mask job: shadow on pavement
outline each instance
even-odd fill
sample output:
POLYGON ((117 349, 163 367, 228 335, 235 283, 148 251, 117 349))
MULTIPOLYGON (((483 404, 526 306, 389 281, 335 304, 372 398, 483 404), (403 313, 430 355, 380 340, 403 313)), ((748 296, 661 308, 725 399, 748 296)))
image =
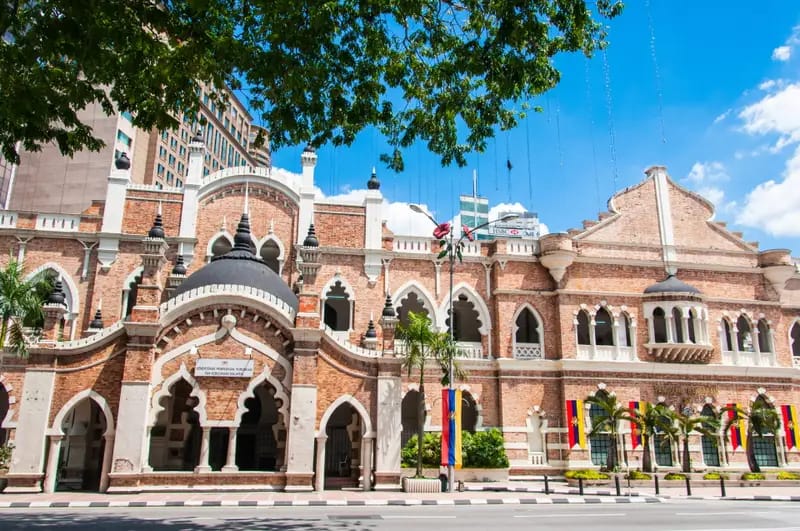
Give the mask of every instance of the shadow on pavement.
POLYGON ((255 516, 245 517, 227 517, 219 514, 206 516, 172 517, 159 518, 155 515, 147 516, 144 508, 139 516, 121 513, 92 514, 78 513, 47 513, 47 509, 38 514, 8 512, 0 513, 0 528, 4 531, 57 528, 61 530, 103 530, 126 531, 130 530, 169 531, 196 529, 223 529, 233 531, 249 530, 308 531, 330 530, 337 531, 371 531, 377 528, 368 521, 381 518, 375 515, 335 515, 318 518, 297 518, 293 519, 255 516))

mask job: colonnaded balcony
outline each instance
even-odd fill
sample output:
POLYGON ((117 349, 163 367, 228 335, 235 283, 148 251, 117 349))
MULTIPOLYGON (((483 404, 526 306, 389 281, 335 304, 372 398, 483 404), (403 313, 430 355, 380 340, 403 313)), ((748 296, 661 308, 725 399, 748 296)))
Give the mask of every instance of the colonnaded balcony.
POLYGON ((583 307, 575 314, 574 324, 576 333, 577 353, 577 359, 597 361, 637 361, 635 342, 636 332, 636 324, 625 311, 615 313, 611 307, 601 305, 591 309, 583 307))
MULTIPOLYGON (((721 320, 720 327, 722 355, 722 363, 727 365, 746 366, 778 366, 773 346, 774 342, 773 332, 767 319, 761 317, 755 324, 746 313, 741 313, 734 320, 726 316, 721 320)), ((798 357, 793 357, 795 367, 798 367, 798 357)))

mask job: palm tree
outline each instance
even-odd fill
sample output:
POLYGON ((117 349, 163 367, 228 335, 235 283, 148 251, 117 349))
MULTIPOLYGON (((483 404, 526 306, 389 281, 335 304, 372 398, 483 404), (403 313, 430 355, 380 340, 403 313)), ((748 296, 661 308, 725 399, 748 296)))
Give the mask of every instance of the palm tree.
MULTIPOLYGON (((437 333, 431 327, 431 320, 426 314, 411 312, 408 315, 408 324, 398 326, 398 338, 404 341, 406 346, 404 355, 403 364, 410 376, 414 369, 419 370, 419 381, 417 411, 417 440, 418 448, 416 477, 422 477, 422 461, 425 415, 425 395, 424 384, 426 367, 430 364, 438 365, 443 371, 442 385, 449 385, 448 368, 450 357, 455 357, 458 351, 456 346, 447 333, 437 333)), ((463 374, 454 363, 454 376, 458 377, 463 374)))
POLYGON ((774 435, 780 430, 780 420, 779 415, 775 408, 766 401, 763 396, 759 396, 751 405, 749 411, 735 405, 724 407, 722 411, 732 411, 736 414, 733 419, 728 420, 725 425, 725 437, 726 443, 728 438, 728 429, 733 423, 743 419, 747 422, 746 453, 748 465, 751 471, 756 473, 762 471, 756 457, 754 439, 760 439, 766 436, 774 435))
POLYGON ((682 444, 681 459, 683 472, 687 473, 691 472, 691 461, 689 449, 689 437, 693 432, 697 432, 704 436, 715 437, 719 428, 719 422, 717 418, 701 415, 693 416, 689 413, 684 413, 678 412, 665 408, 672 424, 669 428, 665 430, 667 436, 678 444, 682 444))
POLYGON ((653 405, 649 403, 646 403, 644 412, 633 410, 634 423, 637 425, 641 433, 643 446, 642 470, 649 473, 653 473, 653 468, 651 452, 651 442, 657 434, 665 432, 668 428, 669 410, 662 404, 653 405))
POLYGON ((610 471, 616 470, 617 464, 617 443, 619 436, 619 423, 622 421, 635 422, 634 411, 629 408, 623 407, 614 393, 597 392, 594 396, 588 397, 585 402, 597 406, 600 411, 591 417, 592 426, 589 435, 594 436, 600 434, 607 434, 610 438, 610 448, 607 457, 606 468, 610 471))
POLYGON ((43 271, 28 280, 24 280, 23 265, 12 258, 4 268, 0 270, 0 340, 0 346, 5 346, 11 352, 20 357, 26 357, 28 353, 25 327, 39 328, 43 325, 44 317, 42 307, 53 287, 51 276, 43 271))

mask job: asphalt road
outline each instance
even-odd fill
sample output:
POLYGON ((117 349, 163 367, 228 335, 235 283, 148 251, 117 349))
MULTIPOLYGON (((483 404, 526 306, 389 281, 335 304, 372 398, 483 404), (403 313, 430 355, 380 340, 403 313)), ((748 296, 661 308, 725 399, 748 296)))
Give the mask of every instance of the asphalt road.
POLYGON ((567 505, 370 507, 291 507, 283 508, 219 507, 107 509, 91 508, 80 510, 70 509, 0 510, 0 531, 56 528, 70 530, 146 530, 150 531, 199 529, 303 531, 366 531, 379 530, 402 531, 433 529, 440 531, 472 529, 479 530, 532 530, 584 531, 588 530, 707 531, 748 530, 800 531, 800 503, 765 502, 674 501, 660 504, 567 505))

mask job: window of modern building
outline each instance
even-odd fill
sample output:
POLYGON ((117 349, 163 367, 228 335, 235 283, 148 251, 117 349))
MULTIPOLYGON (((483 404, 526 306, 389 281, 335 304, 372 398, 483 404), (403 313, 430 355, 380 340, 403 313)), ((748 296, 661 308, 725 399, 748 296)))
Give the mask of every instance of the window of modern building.
POLYGON ((187 152, 186 148, 183 145, 179 147, 179 156, 184 159, 186 158, 187 152))
POLYGON ((170 154, 169 153, 168 160, 168 164, 170 167, 174 167, 176 162, 176 158, 174 155, 170 154))
POLYGON ((174 175, 171 171, 167 171, 166 174, 166 181, 168 185, 172 185, 174 180, 174 175))
POLYGON ((126 119, 128 122, 132 122, 132 117, 131 113, 127 111, 124 111, 120 113, 122 117, 126 119))
POLYGON ((176 182, 176 187, 181 188, 183 187, 183 181, 181 179, 177 179, 176 182))
POLYGON ((165 147, 163 146, 159 146, 159 157, 162 159, 166 159, 167 153, 167 151, 165 147))
POLYGON ((182 176, 185 175, 185 167, 183 163, 179 161, 177 165, 178 175, 182 176))
POLYGON ((165 168, 161 163, 157 164, 157 175, 159 176, 163 176, 165 169, 165 168))
POLYGON ((168 140, 169 136, 169 131, 165 130, 161 131, 161 139, 164 141, 168 140))
POLYGON ((132 139, 126 134, 123 131, 119 130, 117 132, 117 140, 125 145, 129 147, 131 147, 132 143, 132 139))

